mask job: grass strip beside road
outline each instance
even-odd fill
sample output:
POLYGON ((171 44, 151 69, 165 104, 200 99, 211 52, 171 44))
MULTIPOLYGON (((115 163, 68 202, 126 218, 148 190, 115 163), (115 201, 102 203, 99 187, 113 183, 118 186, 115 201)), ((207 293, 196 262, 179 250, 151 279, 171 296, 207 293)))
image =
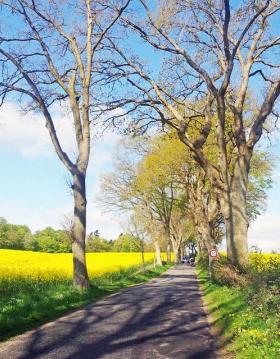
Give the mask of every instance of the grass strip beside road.
POLYGON ((11 283, 5 289, 5 284, 1 282, 0 295, 0 340, 2 341, 55 319, 66 313, 118 291, 122 288, 148 281, 160 275, 172 266, 167 264, 162 266, 149 266, 143 274, 139 267, 135 267, 108 274, 91 279, 91 285, 90 289, 82 291, 78 291, 73 288, 70 280, 44 281, 40 281, 29 278, 21 279, 12 286, 11 283))
POLYGON ((219 346, 232 354, 234 358, 251 359, 273 359, 280 358, 280 327, 279 298, 275 297, 273 289, 255 287, 253 284, 245 288, 235 287, 230 287, 214 283, 210 281, 206 270, 198 268, 197 272, 200 281, 200 285, 203 292, 206 305, 216 332, 220 335, 220 341, 219 346))

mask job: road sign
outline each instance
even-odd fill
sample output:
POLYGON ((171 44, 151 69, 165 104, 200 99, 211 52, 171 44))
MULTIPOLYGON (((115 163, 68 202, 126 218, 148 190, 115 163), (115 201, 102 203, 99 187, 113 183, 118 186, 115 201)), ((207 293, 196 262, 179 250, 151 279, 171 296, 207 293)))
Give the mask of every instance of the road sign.
POLYGON ((212 249, 210 252, 210 257, 215 258, 218 256, 218 251, 216 249, 212 249))

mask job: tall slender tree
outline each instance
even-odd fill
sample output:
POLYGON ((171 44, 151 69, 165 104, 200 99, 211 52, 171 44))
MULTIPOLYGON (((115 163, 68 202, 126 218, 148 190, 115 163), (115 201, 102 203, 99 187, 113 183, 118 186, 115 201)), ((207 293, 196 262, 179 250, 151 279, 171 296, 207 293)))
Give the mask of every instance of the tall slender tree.
POLYGON ((86 265, 85 250, 86 222, 86 176, 90 154, 91 140, 91 124, 94 120, 90 110, 95 106, 95 99, 98 95, 98 85, 102 76, 102 71, 96 72, 101 64, 107 61, 103 48, 103 42, 112 32, 115 24, 129 3, 129 1, 72 0, 68 1, 19 0, 11 1, 1 1, 0 56, 0 88, 1 104, 9 98, 13 101, 19 101, 26 112, 37 111, 43 115, 48 132, 57 155, 72 177, 72 187, 74 199, 73 238, 73 262, 74 268, 73 283, 76 288, 88 288, 89 282, 86 265), (57 102, 62 102, 68 109, 69 122, 68 126, 73 126, 76 142, 76 155, 73 159, 63 148, 61 139, 57 134, 54 118, 57 102))

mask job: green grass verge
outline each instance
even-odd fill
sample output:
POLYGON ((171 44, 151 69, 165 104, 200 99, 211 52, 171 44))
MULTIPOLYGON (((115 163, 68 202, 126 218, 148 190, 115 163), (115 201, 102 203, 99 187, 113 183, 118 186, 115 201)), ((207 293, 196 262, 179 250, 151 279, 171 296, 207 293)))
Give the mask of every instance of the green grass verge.
POLYGON ((253 283, 245 288, 229 287, 213 283, 209 279, 206 271, 198 267, 198 275, 206 304, 214 322, 214 326, 221 335, 223 345, 228 352, 231 352, 234 358, 251 359, 273 359, 280 358, 280 320, 279 305, 280 299, 277 295, 279 289, 267 286, 261 287, 253 283))
POLYGON ((72 310, 99 299, 105 296, 118 291, 122 288, 147 281, 158 276, 172 266, 168 264, 166 265, 153 267, 149 266, 144 274, 136 267, 108 274, 98 277, 92 279, 90 289, 82 291, 78 291, 73 288, 70 281, 66 280, 48 281, 42 281, 27 279, 4 283, 4 280, 0 284, 0 341, 5 340, 12 336, 22 333, 27 330, 32 329, 42 324, 55 319, 64 314, 72 310))

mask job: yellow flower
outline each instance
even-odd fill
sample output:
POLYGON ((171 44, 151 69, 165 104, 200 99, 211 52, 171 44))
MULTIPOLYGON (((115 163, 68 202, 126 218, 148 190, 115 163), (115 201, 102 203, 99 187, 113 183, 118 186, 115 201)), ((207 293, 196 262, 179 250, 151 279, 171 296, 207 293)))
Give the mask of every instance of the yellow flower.
MULTIPOLYGON (((25 251, 0 249, 0 280, 11 281, 21 278, 27 278, 39 280, 71 279, 72 275, 72 263, 73 261, 71 253, 48 253, 25 251)), ((123 269, 127 269, 134 266, 139 266, 141 263, 141 253, 116 253, 109 252, 105 253, 87 253, 86 257, 87 261, 88 272, 90 277, 97 277, 109 273, 115 272, 123 269)), ((154 259, 154 253, 145 253, 145 259, 146 263, 152 263, 154 259)))

